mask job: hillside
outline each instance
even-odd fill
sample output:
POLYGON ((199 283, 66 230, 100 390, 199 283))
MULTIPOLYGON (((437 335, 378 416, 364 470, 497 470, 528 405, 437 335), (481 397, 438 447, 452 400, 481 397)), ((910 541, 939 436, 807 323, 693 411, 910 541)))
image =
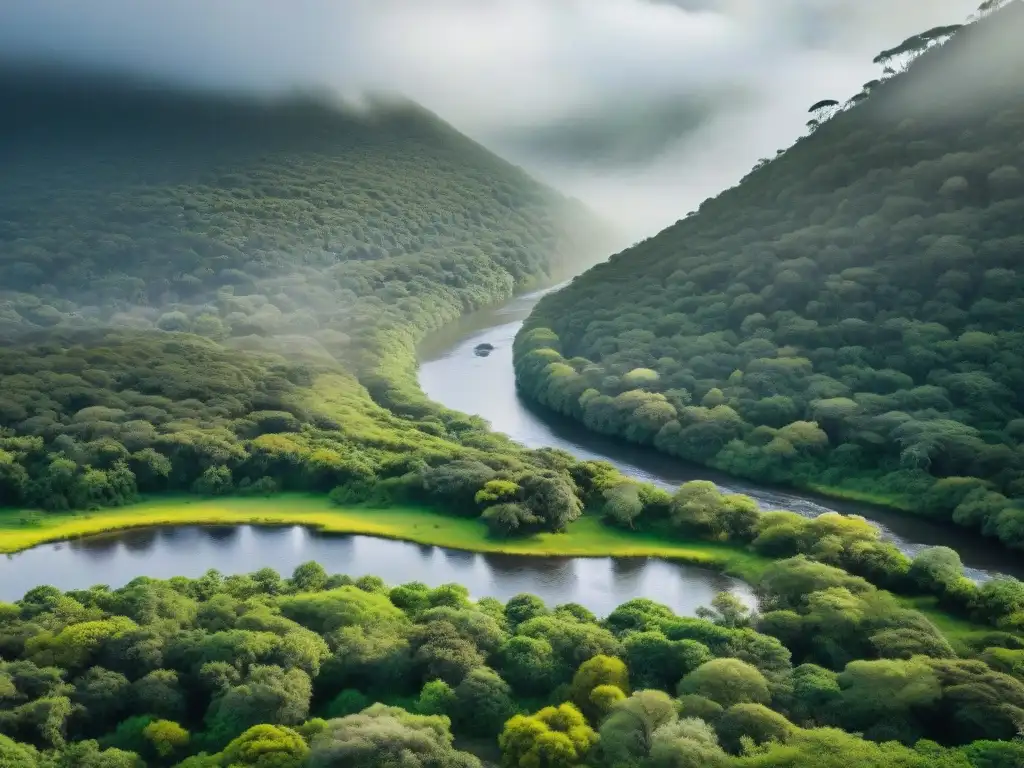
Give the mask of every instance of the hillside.
POLYGON ((516 342, 518 386, 530 397, 595 429, 745 477, 875 499, 982 530, 1011 546, 1024 547, 1024 181, 1024 48, 1024 3, 1013 2, 921 54, 906 71, 878 82, 794 146, 662 233, 618 254, 539 303, 516 342))
POLYGON ((323 489, 357 478, 368 481, 492 448, 500 464, 526 454, 471 422, 427 403, 413 382, 415 342, 426 332, 471 309, 506 298, 518 289, 559 276, 601 255, 605 230, 579 203, 563 198, 413 104, 381 101, 357 110, 303 97, 261 102, 223 95, 184 93, 148 84, 9 69, 0 74, 0 165, 4 170, 0 184, 0 505, 73 508, 122 503, 142 491, 189 489, 226 493, 242 487, 323 489))

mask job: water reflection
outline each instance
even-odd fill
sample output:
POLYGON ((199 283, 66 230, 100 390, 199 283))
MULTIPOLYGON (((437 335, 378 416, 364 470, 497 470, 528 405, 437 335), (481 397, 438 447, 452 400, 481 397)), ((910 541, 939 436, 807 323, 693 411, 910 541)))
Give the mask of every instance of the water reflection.
POLYGON ((698 606, 708 604, 716 592, 729 589, 751 603, 750 589, 741 582, 701 568, 654 559, 572 558, 527 557, 496 554, 485 555, 362 536, 325 535, 302 527, 272 528, 241 526, 231 529, 192 527, 138 530, 37 547, 0 560, 0 600, 18 600, 29 588, 48 583, 63 590, 78 589, 101 583, 118 587, 141 575, 163 578, 179 575, 198 577, 211 568, 228 575, 270 567, 287 576, 298 564, 317 559, 331 573, 344 573, 353 577, 378 575, 391 585, 419 580, 431 586, 454 582, 466 585, 474 597, 492 596, 504 600, 524 591, 537 594, 552 606, 575 601, 601 616, 632 597, 647 597, 665 603, 681 614, 692 614, 698 606))
MULTIPOLYGON (((71 541, 65 545, 70 549, 81 552, 86 556, 96 560, 104 560, 119 548, 120 544, 117 538, 108 534, 71 541)), ((61 544, 54 544, 54 548, 59 548, 61 544)))
POLYGON ((460 550, 444 549, 438 548, 445 560, 452 565, 456 567, 467 567, 473 564, 477 556, 475 553, 460 550))
MULTIPOLYGON (((131 552, 144 552, 150 549, 158 539, 158 529, 136 529, 134 530, 126 531, 121 541, 124 548, 131 552)), ((167 540, 172 541, 180 538, 183 531, 170 529, 167 540)))
POLYGON ((237 538, 239 534, 239 530, 237 526, 215 526, 206 529, 205 533, 213 543, 220 543, 229 546, 232 544, 233 540, 237 538))

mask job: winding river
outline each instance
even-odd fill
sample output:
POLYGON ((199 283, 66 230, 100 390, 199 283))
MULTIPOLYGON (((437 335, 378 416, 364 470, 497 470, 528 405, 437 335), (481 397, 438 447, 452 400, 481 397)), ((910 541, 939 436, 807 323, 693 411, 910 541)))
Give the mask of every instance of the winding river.
MULTIPOLYGON (((211 568, 230 575, 270 567, 287 576, 301 562, 318 560, 332 573, 381 576, 389 585, 417 580, 432 586, 453 582, 466 584, 474 597, 494 596, 504 600, 520 592, 533 592, 552 605, 576 601, 602 616, 631 597, 651 597, 683 614, 691 614, 721 590, 731 590, 749 603, 754 600, 748 586, 735 579, 698 567, 651 558, 565 558, 486 555, 355 535, 326 535, 298 526, 271 528, 246 525, 220 528, 190 526, 136 530, 44 545, 0 559, 0 600, 16 600, 35 585, 49 584, 64 590, 86 588, 97 583, 118 587, 138 577, 199 576, 211 568)), ((985 579, 998 572, 1024 576, 1024 567, 1015 565, 1013 555, 969 533, 859 504, 829 501, 802 494, 754 486, 592 433, 574 422, 535 410, 516 395, 510 350, 515 333, 542 292, 521 296, 498 308, 475 313, 433 335, 421 349, 420 384, 429 397, 453 409, 487 418, 493 428, 530 447, 559 447, 582 457, 612 461, 624 473, 669 489, 696 478, 710 479, 728 491, 748 494, 768 509, 784 508, 812 517, 830 509, 866 516, 881 527, 884 535, 910 554, 927 545, 947 545, 959 550, 972 578, 985 579), (476 357, 473 348, 484 341, 496 346, 488 357, 476 357)))
POLYGON ((552 447, 564 449, 582 458, 609 460, 624 473, 665 488, 675 488, 687 480, 710 479, 725 491, 748 494, 765 509, 787 509, 809 517, 832 511, 862 515, 881 527, 883 536, 911 555, 928 546, 943 545, 959 551, 969 577, 982 581, 998 574, 1010 574, 1024 579, 1024 567, 1017 556, 977 534, 950 526, 855 502, 849 502, 756 485, 646 449, 593 433, 572 420, 536 407, 522 399, 516 391, 512 365, 512 341, 531 308, 546 291, 537 291, 517 298, 500 307, 471 314, 433 335, 421 349, 420 385, 429 397, 452 409, 486 418, 494 430, 504 433, 530 448, 552 447), (496 348, 486 357, 476 357, 474 348, 485 341, 496 348))

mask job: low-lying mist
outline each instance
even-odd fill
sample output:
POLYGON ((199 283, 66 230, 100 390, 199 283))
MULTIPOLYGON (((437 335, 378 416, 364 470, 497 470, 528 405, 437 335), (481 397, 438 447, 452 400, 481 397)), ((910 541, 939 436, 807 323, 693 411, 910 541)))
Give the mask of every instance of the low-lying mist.
POLYGON ((9 58, 87 65, 167 78, 189 85, 240 88, 264 92, 325 88, 351 96, 366 90, 401 93, 419 102, 476 139, 590 205, 636 237, 647 235, 681 217, 702 199, 737 180, 758 159, 788 145, 803 129, 809 104, 822 98, 846 99, 880 72, 871 60, 878 51, 930 26, 960 22, 976 7, 976 0, 615 0, 298 0, 286 4, 270 0, 92 0, 85 4, 57 0, 9 0, 0 6, 0 51, 9 58))

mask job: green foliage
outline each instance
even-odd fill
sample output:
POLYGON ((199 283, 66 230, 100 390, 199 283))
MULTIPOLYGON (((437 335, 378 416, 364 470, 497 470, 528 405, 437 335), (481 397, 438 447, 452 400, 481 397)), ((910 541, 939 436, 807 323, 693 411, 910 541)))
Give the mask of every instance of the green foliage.
MULTIPOLYGON (((908 745, 933 740, 927 756, 937 762, 977 755, 977 766, 951 762, 950 768, 1002 768, 1017 758, 1012 741, 1024 716, 1024 651, 1014 632, 992 632, 978 640, 977 658, 959 658, 921 614, 901 607, 892 596, 834 567, 797 557, 772 564, 758 589, 768 612, 753 617, 734 600, 720 597, 698 617, 682 617, 648 599, 632 599, 601 620, 580 605, 547 606, 533 595, 473 601, 464 586, 411 583, 387 589, 377 577, 341 586, 313 563, 299 569, 310 578, 284 580, 268 569, 244 576, 136 580, 116 590, 101 586, 68 593, 40 586, 6 609, 0 629, 0 733, 0 757, 29 755, 29 768, 137 768, 178 763, 185 768, 297 768, 301 766, 477 768, 478 760, 453 745, 498 743, 509 766, 589 765, 595 768, 734 768, 786 746, 803 768, 815 728, 829 727, 908 745), (55 638, 80 638, 88 652, 53 653, 55 638), (73 667, 44 666, 60 659, 73 667)), ((849 760, 877 749, 861 738, 829 737, 849 760)), ((997 583, 986 600, 1014 605, 1015 592, 997 583)))
POLYGON ((427 715, 445 715, 450 716, 456 705, 456 699, 454 690, 448 684, 441 680, 433 680, 424 684, 416 703, 415 709, 418 714, 427 715))
POLYGON ((326 710, 326 715, 332 718, 344 717, 348 715, 357 713, 369 706, 371 702, 367 696, 357 689, 349 689, 341 690, 329 703, 326 710))
POLYGON ((410 714, 399 708, 376 704, 361 713, 327 722, 324 730, 314 737, 309 760, 309 768, 388 768, 394 765, 401 765, 410 768, 479 768, 480 762, 470 754, 457 750, 453 747, 448 718, 441 716, 427 716, 410 714))
POLYGON ((736 658, 720 658, 706 662, 681 680, 679 690, 681 694, 691 694, 705 697, 727 708, 740 703, 767 703, 770 699, 770 693, 766 679, 755 667, 736 658))
POLYGON ((471 671, 454 690, 454 699, 452 703, 454 714, 453 718, 462 732, 479 737, 496 737, 505 722, 516 712, 516 705, 511 688, 496 672, 486 667, 480 667, 471 671))
POLYGON ((299 734, 288 728, 271 725, 261 725, 251 728, 229 743, 220 756, 222 764, 226 766, 242 766, 248 768, 299 768, 304 765, 309 752, 308 746, 299 734))
POLYGON ((741 703, 730 706, 714 724, 723 747, 734 754, 742 752, 744 742, 748 739, 756 745, 772 742, 785 743, 793 732, 793 725, 782 715, 760 704, 752 703, 741 703))
POLYGON ((558 706, 547 707, 532 715, 516 715, 507 722, 498 740, 505 764, 511 768, 533 768, 538 765, 547 768, 570 768, 584 763, 588 754, 598 742, 598 735, 587 723, 581 712, 572 704, 564 703, 558 706))
POLYGON ((188 745, 190 738, 189 732, 173 721, 163 720, 153 720, 143 730, 143 735, 150 743, 156 754, 160 757, 166 759, 178 753, 188 745))
POLYGON ((617 658, 603 655, 596 655, 581 664, 573 677, 570 688, 573 700, 582 711, 594 713, 595 705, 592 699, 592 694, 595 689, 602 686, 612 686, 620 690, 627 696, 630 690, 628 669, 623 661, 617 658))
POLYGON ((670 696, 660 690, 639 691, 617 703, 602 723, 599 731, 600 743, 599 749, 601 762, 607 765, 637 764, 649 757, 654 745, 655 735, 664 725, 677 722, 676 707, 670 696))
MULTIPOLYGON (((0 188, 0 299, 0 505, 59 511, 124 505, 143 493, 187 491, 205 495, 265 494, 280 490, 332 491, 346 502, 425 492, 446 509, 476 515, 483 511, 472 498, 485 484, 423 489, 419 473, 452 462, 488 462, 520 472, 542 466, 509 440, 484 435, 484 426, 427 402, 414 383, 415 343, 443 323, 600 257, 609 233, 582 206, 546 188, 411 103, 376 103, 365 113, 297 97, 270 105, 235 98, 150 89, 84 76, 68 79, 5 69, 0 74, 0 98, 19 119, 4 132, 4 149, 20 159, 0 188)), ((572 501, 533 489, 538 526, 559 530, 574 515, 572 501)))
MULTIPOLYGON (((753 480, 872 495, 906 509, 981 531, 1012 547, 1024 548, 1024 374, 1018 318, 1024 307, 1024 274, 1020 269, 1024 196, 1020 160, 1024 58, 1011 40, 1024 26, 1024 8, 1011 2, 996 15, 972 25, 939 27, 882 53, 883 63, 929 51, 905 74, 872 82, 841 111, 834 99, 820 101, 810 134, 677 223, 600 264, 536 305, 513 346, 517 383, 526 396, 593 429, 753 480), (947 114, 948 90, 934 86, 955 71, 957 79, 990 83, 993 96, 947 114)), ((686 497, 672 505, 677 523, 712 536, 722 536, 726 515, 711 514, 700 498, 686 497)))
POLYGON ((15 742, 6 736, 0 733, 0 765, 4 768, 32 768, 38 765, 37 752, 33 747, 15 742))

